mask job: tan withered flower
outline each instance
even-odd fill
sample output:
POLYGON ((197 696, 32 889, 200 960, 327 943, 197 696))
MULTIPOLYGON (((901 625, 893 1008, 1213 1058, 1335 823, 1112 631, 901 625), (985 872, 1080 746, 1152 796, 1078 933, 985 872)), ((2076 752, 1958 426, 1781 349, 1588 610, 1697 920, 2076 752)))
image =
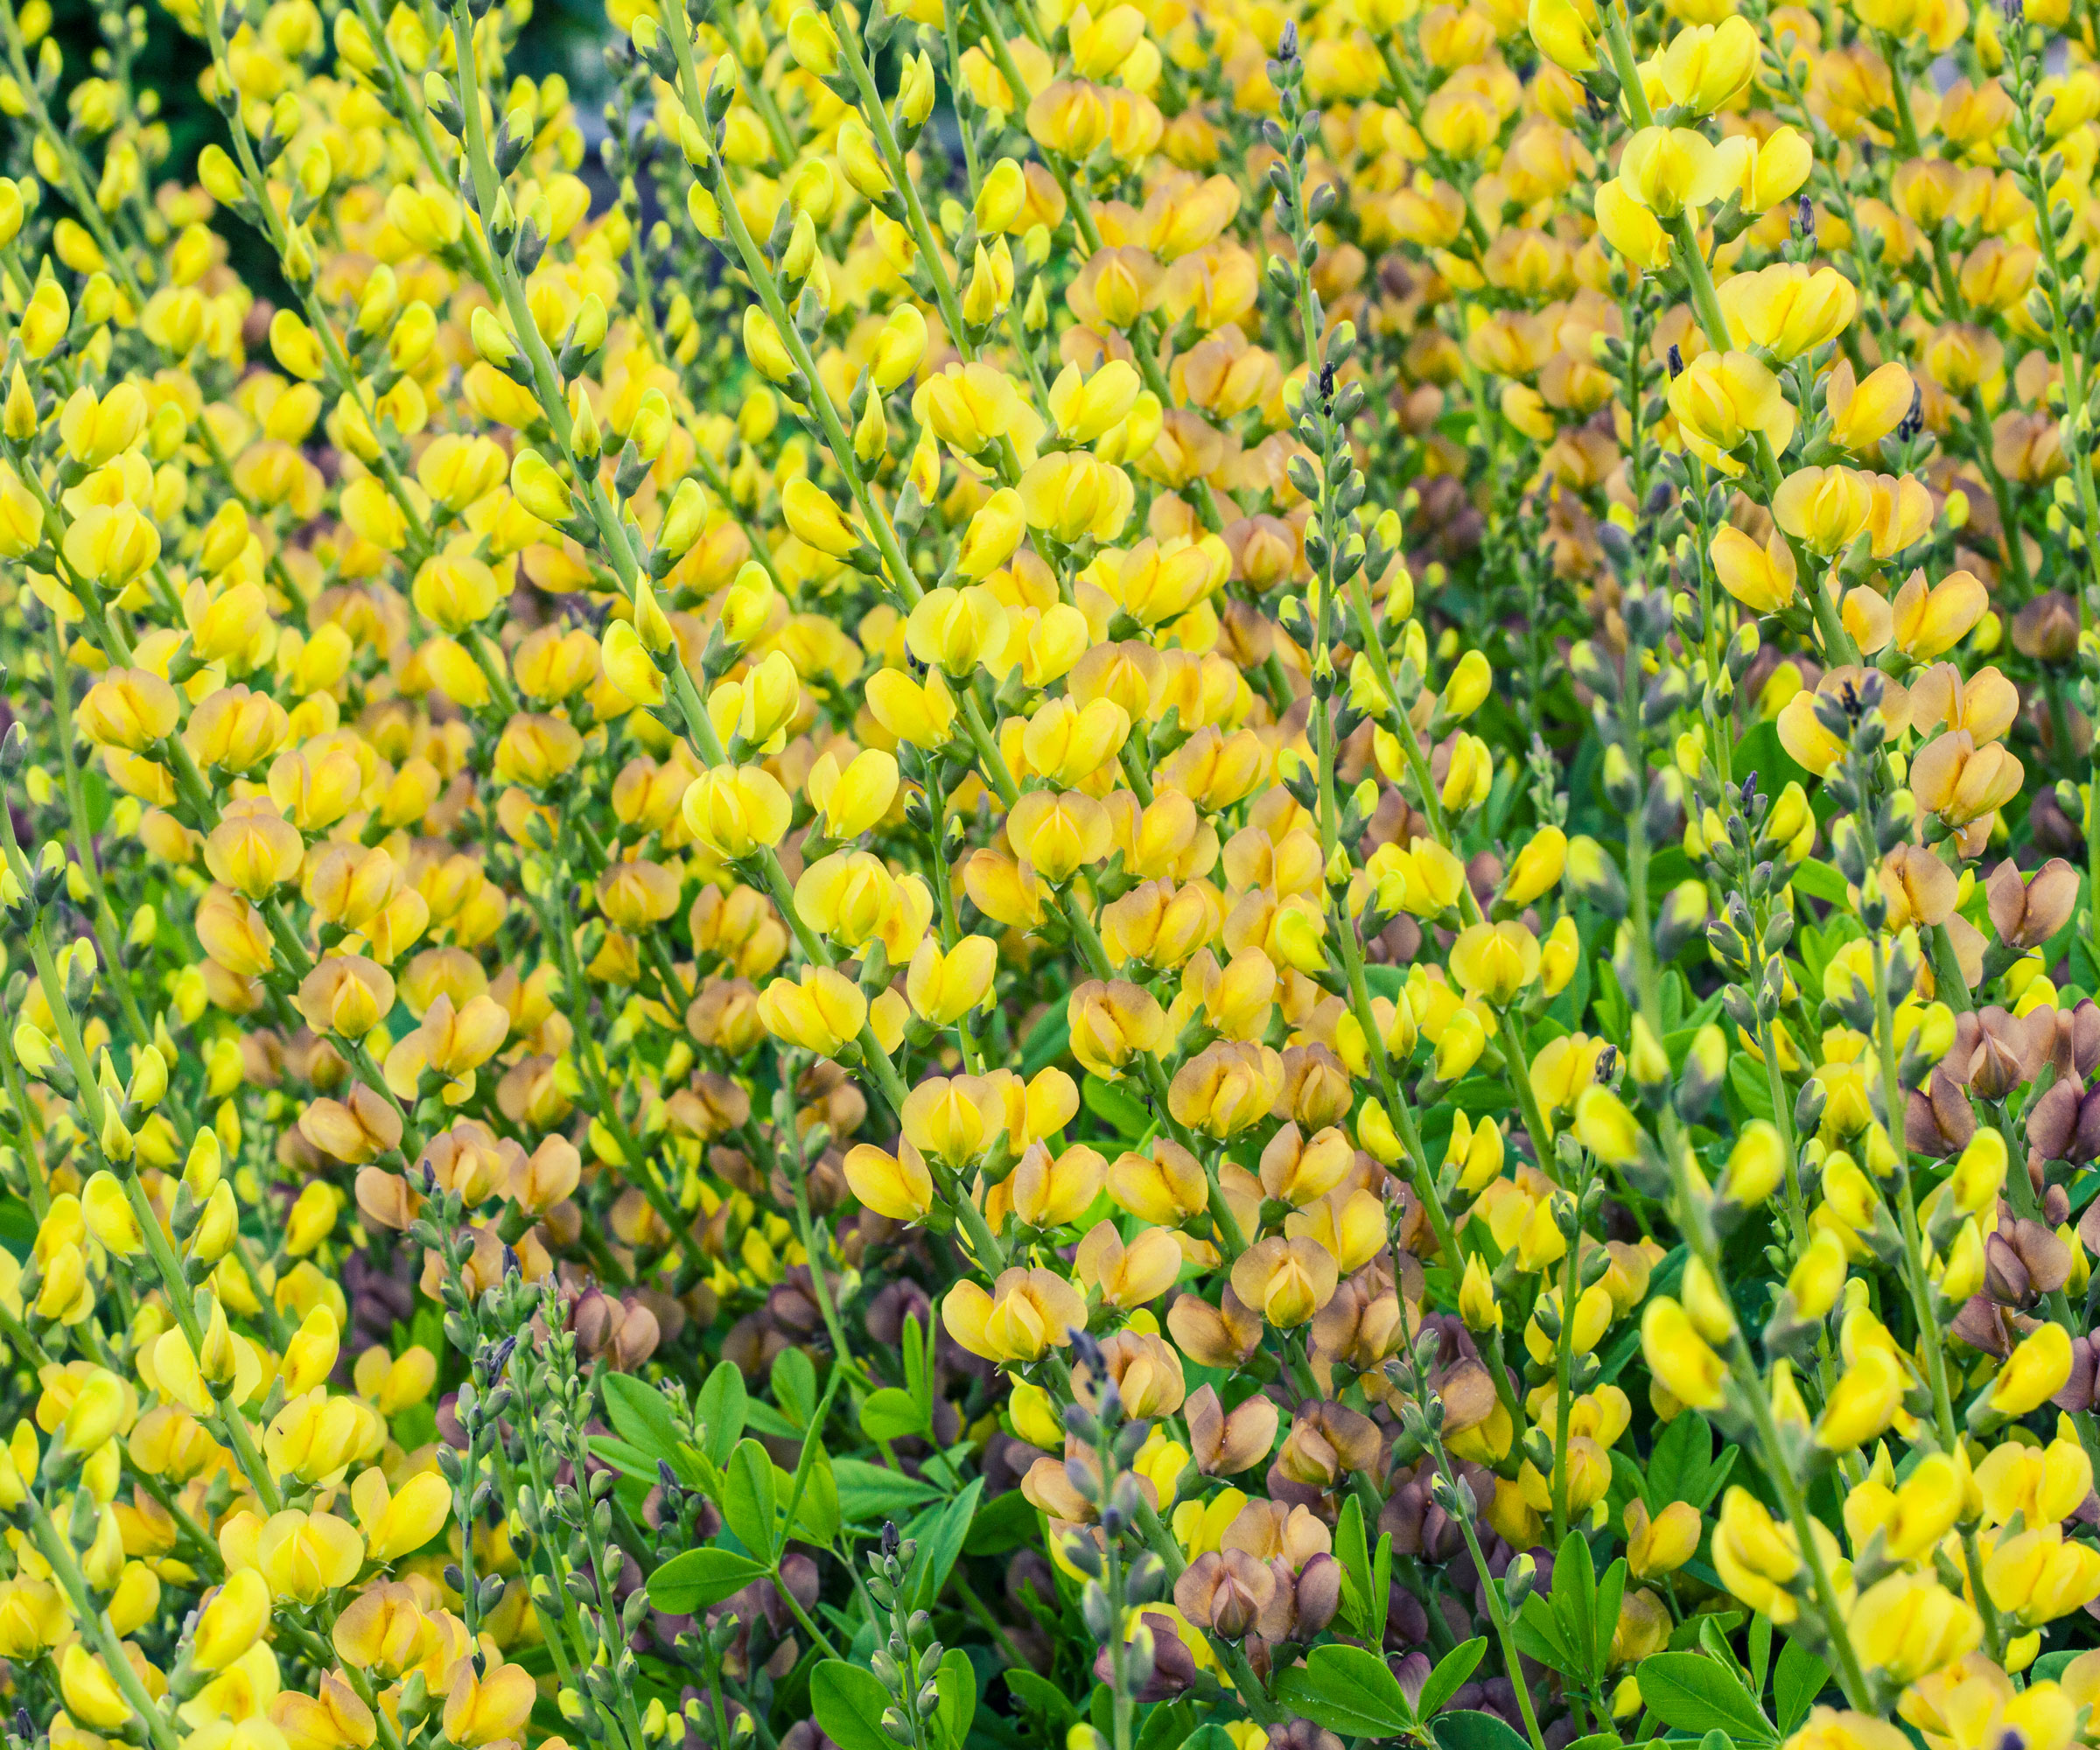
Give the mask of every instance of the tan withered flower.
POLYGON ((1190 1564, 1174 1585, 1174 1604, 1192 1623, 1210 1629, 1227 1641, 1238 1641, 1251 1632, 1277 1592, 1277 1578, 1266 1560, 1246 1550, 1229 1549, 1206 1552, 1190 1564))
POLYGON ((2026 878, 2009 858, 1998 864, 1986 885, 1991 920, 2000 941, 2012 948, 2026 949, 2040 946, 2056 934, 2069 920, 2079 897, 2079 872, 2062 858, 2052 858, 2026 878))
POLYGON ((1180 1360, 1170 1345, 1160 1337, 1126 1328, 1104 1340, 1100 1348, 1110 1375, 1115 1381, 1126 1414, 1133 1418, 1147 1419, 1172 1415, 1184 1405, 1185 1382, 1180 1360))
POLYGON ((1215 1389, 1206 1383, 1186 1399, 1186 1412, 1192 1451, 1200 1471, 1208 1476, 1231 1476, 1253 1468, 1266 1460, 1274 1444, 1281 1413, 1273 1401, 1257 1392, 1228 1412, 1224 1411, 1215 1389))
POLYGON ((1279 1560, 1294 1573, 1313 1559, 1332 1550, 1332 1535, 1326 1522, 1305 1506, 1258 1499, 1248 1501, 1222 1535, 1222 1548, 1244 1550, 1264 1560, 1279 1560))
POLYGON ((1978 1120, 1962 1084, 1943 1064, 1934 1068, 1924 1088, 1912 1090, 1907 1099, 1905 1124, 1906 1142, 1908 1148, 1939 1158, 1956 1154, 1965 1148, 1976 1131, 1978 1120))
POLYGON ((1183 1293, 1170 1309, 1166 1325, 1184 1355, 1200 1366, 1237 1368, 1250 1358, 1260 1344, 1264 1328, 1261 1314, 1246 1306, 1228 1284, 1222 1291, 1219 1306, 1214 1307, 1194 1293, 1183 1293))
POLYGON ((1922 928, 1943 924, 1954 910, 1959 883, 1955 874, 1939 857, 1925 847, 1900 844, 1883 861, 1880 872, 1883 891, 1891 902, 1890 928, 1899 929, 1912 922, 1922 928))
POLYGON ((2033 1079, 2054 1052, 2056 1028, 2053 1014, 2038 1011, 2018 1018, 2002 1007, 1994 1005, 1957 1018, 1955 1040, 1943 1065, 1950 1077, 1981 1098, 2001 1101, 2016 1088, 2033 1079))
POLYGON ((1322 1197, 1340 1184, 1356 1161, 1354 1146, 1340 1129, 1332 1126, 1306 1139, 1296 1123, 1287 1123, 1272 1138, 1260 1156, 1259 1174, 1262 1188, 1268 1197, 1298 1208, 1322 1197))
POLYGON ((1326 1488, 1334 1487, 1346 1474, 1371 1471, 1377 1462, 1383 1445, 1377 1426, 1368 1418, 1334 1402, 1321 1401, 1300 1406, 1293 1419, 1292 1429, 1277 1459, 1278 1469, 1290 1480, 1326 1488))

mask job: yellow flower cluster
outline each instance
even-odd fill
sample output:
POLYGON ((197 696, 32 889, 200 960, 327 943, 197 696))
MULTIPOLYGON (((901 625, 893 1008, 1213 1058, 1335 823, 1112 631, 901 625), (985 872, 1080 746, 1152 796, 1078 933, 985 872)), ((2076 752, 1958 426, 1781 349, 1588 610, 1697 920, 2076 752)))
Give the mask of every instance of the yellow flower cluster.
POLYGON ((1972 11, 1970 0, 609 0, 605 121, 592 162, 565 83, 508 73, 530 0, 180 0, 220 131, 178 175, 140 15, 102 4, 87 66, 68 65, 46 0, 0 1, 0 655, 6 662, 0 818, 0 1675, 23 1750, 939 1749, 1059 1740, 1079 1750, 1337 1750, 1345 1737, 1479 1750, 1603 1750, 1667 1731, 1808 1750, 2062 1750, 2100 1740, 2100 1351, 2089 1291, 2100 1244, 2100 569, 2099 416, 2100 18, 2062 0, 1972 11))

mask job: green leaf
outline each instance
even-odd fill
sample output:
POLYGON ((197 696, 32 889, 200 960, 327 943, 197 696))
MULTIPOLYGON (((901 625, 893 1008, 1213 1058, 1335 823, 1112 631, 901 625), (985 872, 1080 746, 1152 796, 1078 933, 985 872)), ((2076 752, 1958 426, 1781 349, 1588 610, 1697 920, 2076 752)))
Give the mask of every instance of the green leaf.
POLYGON ((783 1350, 773 1363, 770 1383, 776 1401, 799 1431, 808 1429, 815 1412, 817 1396, 815 1366, 807 1353, 795 1348, 783 1350))
POLYGON ((769 1572, 764 1564, 726 1549, 705 1547, 684 1551, 662 1564, 649 1578, 647 1589, 653 1606, 668 1615, 688 1615, 714 1606, 769 1572))
POLYGON ((1732 1468, 1740 1449, 1731 1445, 1723 1447, 1718 1455, 1709 1464, 1699 1490, 1699 1498, 1695 1503, 1704 1513, 1718 1494, 1732 1468))
POLYGON ((1497 1716, 1474 1710, 1460 1710, 1444 1712, 1431 1722, 1432 1733, 1440 1750, 1530 1750, 1526 1740, 1497 1716))
POLYGON ((744 1433, 747 1396, 741 1372, 734 1364, 724 1361, 713 1368, 695 1402, 695 1420, 702 1438, 702 1449, 717 1467, 724 1465, 744 1433))
POLYGON ((1393 1535, 1384 1531, 1380 1537, 1373 1564, 1372 1596, 1368 1601, 1371 1621, 1368 1639, 1372 1646, 1382 1646, 1390 1606, 1393 1556, 1393 1535))
POLYGON ((1729 1060, 1728 1086, 1753 1117, 1768 1122, 1774 1122, 1774 1109, 1766 1070, 1745 1056, 1736 1054, 1729 1060))
POLYGON ((588 1438, 589 1449, 593 1454, 605 1460, 626 1476, 642 1480, 653 1488, 660 1481, 656 1460, 648 1454, 624 1441, 601 1436, 592 1436, 588 1438))
POLYGON ((1647 1504, 1654 1515, 1673 1502, 1684 1499, 1699 1506, 1693 1494, 1703 1481, 1712 1451, 1712 1432, 1703 1416, 1687 1410, 1672 1420, 1655 1439, 1647 1469, 1647 1504))
POLYGON ((1397 1736, 1413 1727, 1417 1718, 1396 1677, 1382 1658, 1364 1648, 1333 1643, 1314 1648, 1304 1665, 1283 1671, 1270 1685, 1274 1698, 1325 1729, 1346 1737, 1383 1738, 1397 1736))
MULTIPOLYGON (((844 1379, 844 1368, 834 1365, 829 1384, 804 1417, 806 1424, 784 1511, 791 1536, 796 1527, 808 1526, 818 1542, 828 1542, 842 1529, 836 1480, 830 1473, 829 1455, 823 1446, 823 1435, 834 1400, 844 1379)), ((814 1393, 815 1376, 813 1365, 807 1371, 808 1387, 814 1393)), ((774 1374, 776 1381, 780 1377, 777 1366, 774 1374)))
POLYGON ((1611 1646, 1619 1619, 1628 1574, 1627 1561, 1622 1558, 1614 1561, 1597 1586, 1594 1607, 1594 1643, 1592 1648, 1591 1675, 1600 1691, 1608 1671, 1611 1646))
POLYGON ((1810 856, 1793 867, 1789 878, 1793 886, 1806 896, 1835 905, 1845 903, 1847 884, 1842 873, 1830 864, 1810 856))
POLYGON ((1831 1679, 1826 1662, 1797 1641, 1788 1639, 1781 1649, 1773 1678, 1774 1700, 1781 1736, 1789 1736, 1805 1721, 1817 1698, 1831 1679))
POLYGON ((1578 1663, 1574 1675, 1586 1680, 1596 1665, 1597 1586, 1592 1558, 1586 1539, 1578 1531, 1569 1531, 1557 1554, 1552 1570, 1551 1609, 1564 1644, 1578 1663))
POLYGON ((115 800, 108 780, 102 770, 95 766, 89 766, 81 774, 80 781, 83 806, 88 829, 90 834, 100 834, 106 827, 112 813, 115 800))
POLYGON ((943 1510, 928 1532, 920 1534, 916 1567, 917 1578, 913 1594, 916 1608, 930 1609, 962 1553, 984 1487, 984 1478, 978 1477, 943 1510))
POLYGON ((1372 1585, 1370 1555, 1365 1534, 1362 1505, 1356 1495, 1348 1495, 1341 1510, 1333 1540, 1334 1553, 1340 1562, 1353 1606, 1349 1618, 1361 1630, 1366 1629, 1372 1585))
POLYGON ((773 1461, 756 1439, 744 1439, 734 1449, 724 1469, 723 1501, 719 1503, 725 1524, 746 1550, 770 1566, 774 1559, 777 1502, 773 1461))
POLYGON ((905 1390, 916 1399, 925 1396, 927 1363, 921 1326, 915 1313, 906 1313, 900 1348, 906 1378, 905 1390))
POLYGON ((1470 1117, 1490 1112, 1507 1111, 1513 1102, 1507 1082, 1501 1077, 1468 1077, 1448 1091, 1438 1103, 1466 1112, 1470 1117))
POLYGON ((847 1523, 864 1523, 888 1518, 900 1519, 916 1509, 942 1498, 940 1489, 887 1467, 858 1459, 835 1460, 833 1468, 837 1486, 841 1512, 847 1523))
POLYGON ((2034 1661, 2026 1675, 2030 1688, 2034 1682, 2060 1680, 2063 1670, 2086 1650, 2074 1648, 2042 1655, 2034 1661))
POLYGON ((744 1432, 785 1440, 799 1440, 806 1432, 763 1398, 748 1398, 744 1408, 744 1432))
POLYGON ((1194 1712, 1186 1702, 1175 1702, 1152 1707, 1137 1740, 1136 1750, 1171 1750, 1171 1746, 1180 1746, 1188 1737, 1194 1712))
POLYGON ((1068 1001, 1061 997, 1054 998, 1021 1042, 1022 1077, 1031 1079, 1038 1071, 1064 1056, 1069 1048, 1070 1034, 1068 1001))
POLYGON ((884 1712, 891 1704, 890 1695, 872 1670, 838 1660, 826 1659, 818 1664, 810 1680, 811 1707, 819 1726, 844 1750, 896 1750, 880 1725, 884 1712))
POLYGON ((1527 1656, 1570 1677, 1583 1676, 1577 1653, 1565 1642, 1562 1629, 1548 1600, 1535 1591, 1526 1595, 1513 1632, 1519 1649, 1527 1656))
POLYGON ((943 1656, 935 1675, 938 1700, 935 1718, 953 1750, 962 1750, 976 1712, 978 1698, 976 1676, 967 1654, 960 1648, 950 1648, 943 1656))
POLYGON ((1135 1143, 1152 1129, 1155 1121, 1148 1109, 1129 1091, 1103 1081, 1089 1073, 1082 1079, 1082 1098, 1086 1109, 1124 1139, 1135 1143))
POLYGON ((1077 1715, 1071 1700, 1056 1685, 1031 1670, 1011 1666, 999 1673, 1010 1693, 1021 1706, 1040 1716, 1052 1729, 1056 1740, 1061 1742, 1066 1732, 1077 1715))
POLYGON ((1667 1726, 1680 1731, 1703 1732, 1718 1727, 1736 1742, 1770 1743, 1779 1736, 1758 1704, 1736 1677, 1713 1660, 1690 1651, 1658 1653, 1640 1662, 1636 1673, 1641 1696, 1647 1709, 1667 1726))
POLYGON ((836 1537, 843 1525, 840 1495, 833 1466, 829 1456, 819 1448, 804 1477, 801 1499, 795 1508, 795 1522, 798 1533, 818 1544, 828 1544, 836 1537))
POLYGON ((1457 1646, 1439 1661, 1425 1682, 1415 1704, 1418 1715, 1424 1718, 1433 1718, 1466 1681, 1485 1654, 1488 1645, 1486 1637, 1479 1637, 1457 1646))
POLYGON ((1786 751, 1779 738, 1775 720, 1761 720, 1738 741, 1730 769, 1740 778, 1755 771, 1759 779, 1758 788, 1767 795, 1776 796, 1790 780, 1810 785, 1810 775, 1786 751))
POLYGON ((1698 1648, 1738 1681, 1756 1699, 1760 1691, 1751 1685, 1748 1671, 1716 1622, 1710 1618, 1702 1621, 1698 1648))
POLYGON ((1700 1644, 1706 1626, 1711 1622, 1724 1634, 1732 1632, 1746 1620, 1747 1613, 1740 1609, 1729 1611, 1713 1611, 1696 1614, 1676 1624, 1671 1631, 1669 1650, 1675 1652, 1690 1649, 1700 1644))
POLYGON ((928 1432, 919 1400, 911 1391, 897 1387, 885 1387, 869 1395, 860 1410, 860 1427, 870 1438, 879 1441, 919 1437, 928 1432))
POLYGON ((681 1480, 691 1486, 700 1479, 677 1436, 666 1399, 659 1390, 627 1374, 614 1373, 605 1376, 600 1385, 608 1418, 622 1440, 653 1460, 668 1462, 681 1480))
POLYGON ((1033 1540, 1038 1529, 1037 1511, 1018 1489, 1012 1489, 983 1503, 976 1514, 964 1545, 964 1554, 977 1556, 1003 1554, 1033 1540))

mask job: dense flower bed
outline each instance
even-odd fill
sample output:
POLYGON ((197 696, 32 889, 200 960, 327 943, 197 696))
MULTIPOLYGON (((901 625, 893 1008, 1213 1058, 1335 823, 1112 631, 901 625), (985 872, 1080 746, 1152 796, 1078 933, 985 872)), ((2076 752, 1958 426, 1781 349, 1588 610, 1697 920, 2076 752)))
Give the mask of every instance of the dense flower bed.
POLYGON ((188 186, 171 177, 144 13, 107 4, 91 66, 65 65, 45 0, 0 0, 0 654, 5 657, 0 1645, 11 1750, 1324 1750, 1385 1738, 1452 1750, 1600 1750, 1668 1732, 1803 1750, 2067 1750, 2100 1702, 2100 1344, 2087 1309, 2100 1231, 2100 830, 2095 821, 2097 14, 2082 3, 1666 1, 1633 16, 1584 0, 1269 0, 725 5, 611 0, 612 91, 593 177, 566 88, 505 73, 530 1, 181 0, 223 128, 188 186), (278 263, 267 287, 228 267, 236 234, 278 263))

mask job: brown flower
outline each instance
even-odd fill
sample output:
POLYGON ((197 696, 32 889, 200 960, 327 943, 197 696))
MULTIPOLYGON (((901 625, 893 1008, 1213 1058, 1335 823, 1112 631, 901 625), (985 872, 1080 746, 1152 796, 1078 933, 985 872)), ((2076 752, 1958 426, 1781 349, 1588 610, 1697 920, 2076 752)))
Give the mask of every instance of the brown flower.
POLYGON ((1927 1088, 1912 1091, 1908 1097, 1905 1128, 1907 1145, 1914 1151, 1944 1158, 1960 1152, 1974 1136, 1977 1127, 1976 1115, 1962 1086, 1943 1067, 1935 1067, 1927 1088))
POLYGON ((1203 1553, 1186 1570, 1174 1586, 1174 1604, 1190 1621, 1228 1640, 1240 1640, 1251 1631, 1276 1593, 1276 1578, 1268 1563, 1244 1550, 1229 1549, 1203 1553))
POLYGON ((2059 858, 2051 859, 2026 881, 2010 858, 2001 862, 1989 878, 1986 888, 1990 916, 1998 938, 2009 947, 2024 950, 2040 947, 2058 933, 2069 920, 2078 897, 2080 877, 2068 863, 2059 858))
POLYGON ((1957 878, 1941 858, 1925 847, 1900 844, 1885 859, 1880 873, 1883 889, 1892 901, 1890 928, 1896 930, 1914 922, 1922 927, 1943 923, 1953 912, 1958 888, 1957 878))
POLYGON ((1332 1402, 1317 1402, 1300 1408, 1276 1464, 1291 1480, 1331 1489, 1347 1473, 1369 1470, 1377 1463, 1382 1443, 1376 1425, 1363 1415, 1332 1402))
POLYGON ((1981 1098, 2000 1101, 2019 1086, 2033 1079, 2053 1054, 2056 1029, 2052 1013, 2037 1010, 2023 1019, 1996 1004, 1957 1018, 1955 1042, 1944 1064, 1949 1074, 1981 1098))
POLYGON ((1280 1418, 1277 1404, 1257 1392, 1228 1414, 1224 1411, 1215 1390, 1207 1383, 1186 1400, 1186 1415, 1197 1468, 1207 1476, 1230 1476, 1251 1468, 1266 1460, 1274 1443, 1280 1418))
POLYGON ((1064 1460, 1046 1456, 1036 1459, 1020 1484, 1023 1497, 1052 1519, 1078 1523, 1089 1522, 1096 1517, 1096 1504, 1082 1494, 1074 1470, 1078 1469, 1090 1488, 1099 1490, 1098 1460, 1090 1452, 1068 1442, 1068 1452, 1073 1455, 1064 1460))
MULTIPOLYGON (((1193 1652, 1185 1643, 1173 1620, 1161 1612, 1145 1612, 1131 1633, 1125 1656, 1126 1671, 1133 1667, 1146 1673, 1133 1698, 1140 1703, 1167 1700, 1186 1691, 1194 1683, 1196 1669, 1193 1652)), ((1115 1674, 1111 1649, 1104 1645, 1096 1653, 1094 1670, 1097 1681, 1111 1682, 1115 1674)))
POLYGON ((1107 1369, 1116 1382, 1127 1415, 1145 1419, 1172 1414, 1182 1407, 1186 1389, 1181 1363, 1172 1348, 1162 1338, 1124 1328, 1104 1340, 1100 1346, 1107 1369))
POLYGON ((1264 1327, 1262 1317, 1243 1304, 1229 1284, 1222 1292, 1219 1307, 1214 1307, 1194 1293, 1184 1293, 1174 1303, 1167 1316, 1168 1329, 1185 1356, 1196 1365, 1236 1369, 1243 1365, 1260 1344, 1264 1327))

